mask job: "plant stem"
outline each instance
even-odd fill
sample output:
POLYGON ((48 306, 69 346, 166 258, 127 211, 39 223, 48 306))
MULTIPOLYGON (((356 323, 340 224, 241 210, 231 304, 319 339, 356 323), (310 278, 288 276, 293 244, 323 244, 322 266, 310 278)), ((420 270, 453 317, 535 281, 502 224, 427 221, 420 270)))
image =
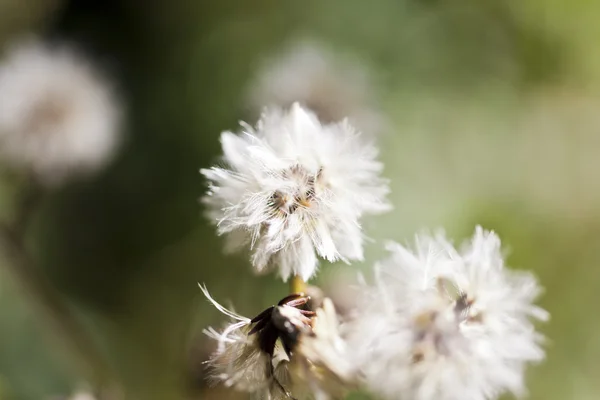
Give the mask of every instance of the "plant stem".
POLYGON ((31 301, 37 308, 57 337, 63 341, 66 347, 73 350, 78 361, 85 374, 93 383, 101 386, 105 384, 107 377, 108 369, 104 359, 97 350, 95 344, 61 296, 37 269, 25 246, 24 233, 35 206, 38 202, 40 193, 37 189, 27 190, 18 206, 13 223, 0 223, 0 245, 7 258, 0 266, 6 269, 29 296, 31 301))
POLYGON ((299 276, 295 275, 291 278, 290 285, 290 292, 293 293, 304 293, 306 290, 306 283, 299 276))

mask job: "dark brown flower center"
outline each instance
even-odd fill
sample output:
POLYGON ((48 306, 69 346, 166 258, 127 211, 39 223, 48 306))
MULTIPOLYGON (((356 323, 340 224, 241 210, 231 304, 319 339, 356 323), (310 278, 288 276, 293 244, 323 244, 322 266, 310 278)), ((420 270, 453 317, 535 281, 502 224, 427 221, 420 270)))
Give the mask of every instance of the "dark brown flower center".
POLYGON ((279 216, 284 217, 293 213, 300 209, 309 209, 313 206, 316 199, 317 185, 322 175, 322 168, 320 168, 316 174, 312 174, 300 165, 295 165, 282 172, 282 176, 288 179, 294 183, 293 188, 289 190, 278 190, 273 193, 270 200, 269 205, 279 216))

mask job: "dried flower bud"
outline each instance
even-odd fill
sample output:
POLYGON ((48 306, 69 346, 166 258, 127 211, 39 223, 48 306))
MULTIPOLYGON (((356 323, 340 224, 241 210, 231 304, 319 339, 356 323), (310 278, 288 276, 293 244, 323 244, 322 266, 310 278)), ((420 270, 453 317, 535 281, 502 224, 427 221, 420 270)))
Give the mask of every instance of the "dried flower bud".
POLYGON ((336 398, 353 386, 356 375, 354 369, 349 362, 346 345, 339 333, 337 317, 331 301, 325 299, 322 307, 315 312, 304 309, 309 299, 302 295, 292 295, 281 300, 277 306, 270 307, 252 319, 247 319, 224 308, 212 299, 205 288, 201 288, 208 299, 221 311, 236 321, 220 333, 210 328, 206 332, 209 336, 217 340, 219 344, 217 350, 208 362, 211 369, 211 377, 214 382, 220 382, 237 390, 251 393, 262 399, 295 399, 306 398, 325 399, 336 398))

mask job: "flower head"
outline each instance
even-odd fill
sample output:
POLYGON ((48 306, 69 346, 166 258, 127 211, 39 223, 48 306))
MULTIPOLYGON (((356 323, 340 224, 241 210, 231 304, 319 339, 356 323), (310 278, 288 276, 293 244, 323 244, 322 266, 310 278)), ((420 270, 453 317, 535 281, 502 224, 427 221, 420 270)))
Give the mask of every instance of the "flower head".
POLYGON ((242 122, 242 133, 223 132, 221 139, 226 166, 200 170, 210 181, 210 190, 204 200, 208 207, 208 215, 217 225, 219 234, 227 234, 229 249, 235 249, 249 245, 252 253, 251 260, 256 272, 276 269, 285 281, 291 274, 299 275, 306 281, 314 274, 318 263, 317 254, 329 261, 363 259, 363 235, 359 222, 363 215, 386 211, 390 207, 384 200, 389 188, 379 175, 383 165, 376 160, 377 152, 375 147, 362 141, 360 135, 345 121, 334 124, 322 125, 312 112, 295 103, 289 110, 268 109, 254 128, 242 122))
POLYGON ((419 400, 439 399, 444 400, 490 400, 508 391, 518 395, 524 394, 523 372, 527 363, 543 360, 544 352, 539 345, 543 337, 534 330, 532 319, 545 320, 549 315, 532 303, 541 291, 534 277, 526 273, 505 269, 500 248, 500 240, 494 233, 485 231, 478 227, 471 243, 461 251, 457 251, 442 235, 431 237, 423 235, 417 237, 415 249, 409 249, 397 244, 389 245, 392 257, 376 266, 378 277, 376 287, 367 289, 366 308, 350 322, 351 345, 359 351, 358 358, 370 388, 387 398, 409 398, 419 400))
POLYGON ((282 53, 268 60, 258 70, 249 90, 248 103, 258 113, 264 105, 286 107, 298 102, 313 110, 323 122, 335 122, 347 117, 361 130, 370 134, 380 132, 385 124, 384 119, 374 106, 372 86, 367 69, 356 60, 349 57, 343 57, 330 51, 322 45, 303 39, 292 44, 282 53))
POLYGON ((220 333, 211 328, 205 331, 211 337, 218 341, 217 350, 208 362, 213 382, 220 382, 237 390, 251 393, 261 399, 289 399, 312 398, 319 400, 326 400, 344 393, 356 374, 348 359, 346 345, 339 333, 336 314, 331 302, 326 298, 322 307, 315 312, 304 309, 309 299, 301 294, 289 296, 281 300, 277 306, 270 307, 252 319, 245 318, 226 309, 211 298, 206 289, 202 288, 208 299, 222 312, 235 321, 220 333))
POLYGON ((0 68, 0 154, 9 165, 32 172, 43 183, 51 185, 62 182, 67 177, 95 171, 106 163, 114 151, 119 140, 118 129, 120 114, 115 97, 106 83, 88 62, 66 47, 52 47, 33 41, 25 41, 17 44, 9 50, 0 68))

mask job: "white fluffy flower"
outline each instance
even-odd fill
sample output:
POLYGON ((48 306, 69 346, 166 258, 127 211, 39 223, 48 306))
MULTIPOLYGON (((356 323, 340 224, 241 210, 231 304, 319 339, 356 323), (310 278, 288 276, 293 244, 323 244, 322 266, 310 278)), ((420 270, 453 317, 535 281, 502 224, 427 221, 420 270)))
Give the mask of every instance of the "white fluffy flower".
POLYGON ((389 399, 403 398, 418 400, 493 400, 506 391, 518 395, 524 394, 524 368, 527 363, 540 361, 545 357, 540 345, 543 337, 534 330, 532 319, 547 320, 547 313, 532 303, 541 291, 532 274, 505 269, 498 236, 478 227, 471 243, 459 252, 441 235, 434 237, 418 236, 414 250, 393 243, 389 247, 392 257, 376 266, 377 282, 375 287, 367 290, 368 295, 360 314, 355 315, 349 327, 352 334, 350 345, 358 351, 358 359, 371 389, 389 399))
POLYGON ((0 66, 0 153, 6 162, 14 167, 30 171, 45 184, 55 184, 72 175, 95 171, 106 163, 114 152, 119 139, 118 130, 120 113, 110 88, 88 62, 80 58, 78 54, 64 47, 51 47, 31 40, 17 44, 9 50, 0 66))
POLYGON ((278 305, 269 308, 251 320, 226 309, 211 298, 206 289, 202 287, 204 293, 217 309, 234 320, 222 333, 210 328, 204 332, 219 342, 216 351, 208 362, 210 369, 210 377, 213 382, 222 383, 239 391, 247 392, 262 400, 303 399, 326 400, 332 398, 338 398, 350 388, 356 376, 356 372, 349 359, 346 343, 339 334, 337 316, 330 300, 325 299, 321 308, 317 312, 303 311, 295 306, 299 302, 305 303, 308 299, 291 296, 283 300, 278 305))
POLYGON ((334 124, 322 125, 312 112, 295 103, 289 110, 270 109, 265 112, 254 128, 242 122, 242 133, 223 132, 221 139, 226 167, 216 167, 200 170, 210 180, 210 190, 205 199, 209 216, 218 227, 218 234, 227 234, 228 249, 237 249, 249 244, 252 252, 251 261, 257 272, 276 269, 285 281, 291 274, 299 275, 306 281, 314 274, 318 263, 317 254, 329 261, 363 259, 363 234, 359 221, 364 214, 380 213, 390 208, 384 198, 388 191, 387 182, 379 176, 383 165, 376 160, 377 148, 361 140, 361 136, 345 121, 334 124))
POLYGON ((323 122, 335 122, 347 117, 363 132, 371 134, 380 132, 385 125, 383 116, 376 109, 370 78, 366 68, 355 59, 338 55, 315 42, 304 40, 293 43, 287 47, 283 53, 269 59, 258 69, 249 89, 248 103, 255 112, 260 112, 264 105, 288 107, 295 102, 299 102, 314 111, 323 122))

